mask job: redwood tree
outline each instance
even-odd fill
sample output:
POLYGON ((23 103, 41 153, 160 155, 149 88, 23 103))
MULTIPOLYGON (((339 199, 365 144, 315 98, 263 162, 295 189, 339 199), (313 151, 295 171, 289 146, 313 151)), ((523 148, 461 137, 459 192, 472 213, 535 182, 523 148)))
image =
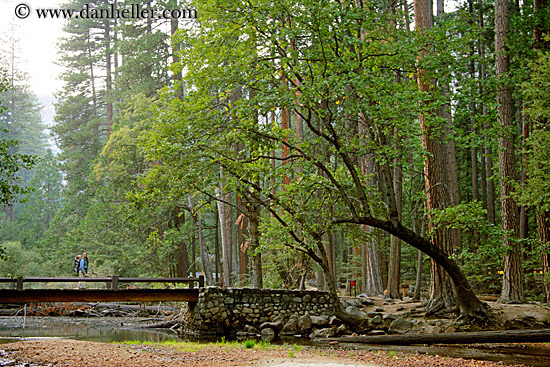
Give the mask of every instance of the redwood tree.
POLYGON ((513 302, 525 302, 524 291, 524 282, 522 268, 521 248, 516 240, 519 234, 519 212, 518 207, 512 195, 514 191, 513 183, 516 177, 516 151, 515 140, 516 134, 514 122, 512 92, 510 84, 506 79, 510 69, 510 61, 506 44, 508 39, 509 25, 509 4, 507 0, 495 0, 495 50, 496 54, 495 67, 495 75, 499 84, 497 95, 498 110, 497 117, 500 125, 499 148, 499 163, 501 198, 502 203, 501 209, 503 232, 503 244, 506 250, 504 261, 504 270, 502 291, 499 301, 504 303, 513 302))

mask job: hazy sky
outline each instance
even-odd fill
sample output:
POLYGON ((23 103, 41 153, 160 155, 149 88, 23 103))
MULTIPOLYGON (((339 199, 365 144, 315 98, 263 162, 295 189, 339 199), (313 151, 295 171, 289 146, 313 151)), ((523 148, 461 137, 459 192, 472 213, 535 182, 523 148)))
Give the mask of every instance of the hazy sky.
POLYGON ((20 44, 19 48, 21 59, 25 62, 19 68, 27 72, 31 79, 29 84, 36 95, 52 95, 61 88, 62 83, 56 79, 63 69, 54 63, 57 61, 56 46, 59 37, 63 34, 62 30, 65 20, 61 19, 39 19, 33 11, 37 8, 57 8, 63 1, 58 0, 0 0, 0 32, 2 39, 6 39, 9 35, 11 24, 14 24, 20 44), (16 8, 19 4, 25 4, 32 10, 27 19, 20 19, 15 16, 16 8))

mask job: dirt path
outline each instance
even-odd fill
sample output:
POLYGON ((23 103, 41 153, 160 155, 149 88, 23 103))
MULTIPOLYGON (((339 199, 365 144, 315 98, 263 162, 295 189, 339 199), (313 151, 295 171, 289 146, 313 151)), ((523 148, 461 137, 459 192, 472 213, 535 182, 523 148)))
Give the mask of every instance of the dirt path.
POLYGON ((284 367, 357 367, 399 366, 408 367, 429 367, 484 366, 489 367, 504 366, 499 362, 479 361, 428 355, 424 354, 383 351, 338 350, 327 348, 297 348, 290 346, 261 349, 257 346, 252 349, 247 349, 239 345, 215 345, 197 346, 196 344, 184 343, 163 346, 138 344, 127 345, 91 342, 62 339, 49 339, 45 340, 31 340, 1 345, 8 358, 24 363, 45 366, 68 367, 101 367, 105 366, 120 367, 224 367, 229 366, 284 367))

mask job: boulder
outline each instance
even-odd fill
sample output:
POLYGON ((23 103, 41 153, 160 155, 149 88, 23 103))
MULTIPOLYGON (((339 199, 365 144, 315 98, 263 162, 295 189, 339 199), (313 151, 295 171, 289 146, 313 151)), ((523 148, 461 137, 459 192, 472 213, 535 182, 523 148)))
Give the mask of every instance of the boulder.
POLYGON ((367 318, 367 314, 363 311, 354 306, 349 306, 346 308, 346 312, 352 316, 360 318, 367 318))
POLYGON ((362 302, 358 299, 356 298, 352 298, 354 299, 349 299, 345 301, 347 305, 346 307, 349 306, 360 307, 362 306, 362 302))
POLYGON ((301 333, 303 334, 307 334, 311 331, 312 327, 312 319, 310 315, 306 312, 306 314, 299 318, 298 321, 298 327, 301 333))
POLYGON ((371 320, 371 324, 374 325, 378 325, 382 324, 382 317, 379 315, 375 315, 371 320))
POLYGON ((399 317, 394 320, 391 323, 389 327, 389 332, 392 334, 404 334, 408 332, 412 329, 413 325, 413 323, 412 322, 401 317, 399 317))
POLYGON ((349 331, 349 327, 345 324, 341 324, 337 329, 337 331, 338 335, 342 335, 349 331))
POLYGON ((317 327, 325 327, 329 325, 329 320, 328 316, 324 315, 320 316, 311 316, 312 324, 312 326, 317 327))
POLYGON ((339 318, 335 316, 331 316, 329 320, 329 325, 334 326, 338 326, 342 324, 343 323, 339 318))
POLYGON ((398 317, 392 314, 387 314, 383 316, 383 320, 382 321, 383 323, 383 327, 387 329, 391 324, 391 323, 398 317))
POLYGON ((368 306, 373 305, 374 301, 368 297, 365 293, 363 293, 358 296, 358 297, 362 304, 366 306, 368 306))
POLYGON ((296 315, 292 315, 285 325, 283 327, 281 331, 280 330, 280 335, 293 335, 297 334, 301 331, 300 330, 298 326, 298 318, 296 315))
POLYGON ((327 338, 335 336, 337 332, 337 327, 334 326, 330 328, 319 329, 315 330, 309 335, 310 339, 321 338, 327 338))
POLYGON ((260 325, 259 328, 261 330, 268 328, 270 328, 278 332, 281 331, 284 325, 282 321, 279 319, 280 320, 269 322, 265 322, 260 325))

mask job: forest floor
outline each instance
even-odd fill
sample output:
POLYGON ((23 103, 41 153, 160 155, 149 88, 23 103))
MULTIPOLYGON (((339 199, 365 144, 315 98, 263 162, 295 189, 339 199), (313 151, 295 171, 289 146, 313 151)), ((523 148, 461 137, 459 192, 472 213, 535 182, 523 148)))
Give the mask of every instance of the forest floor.
MULTIPOLYGON (((490 314, 493 318, 494 324, 487 329, 500 330, 523 329, 544 328, 550 328, 550 306, 537 302, 533 302, 522 304, 507 304, 497 303, 496 300, 485 300, 484 302, 489 306, 490 314)), ((455 315, 451 314, 447 314, 442 316, 435 316, 425 317, 421 301, 414 301, 410 298, 406 297, 402 300, 389 301, 379 297, 371 297, 373 304, 365 308, 366 311, 371 311, 375 309, 383 309, 383 314, 391 314, 410 319, 417 319, 419 324, 428 325, 438 325, 440 330, 431 332, 452 332, 456 331, 454 325, 455 315)))
MULTIPOLYGON (((195 367, 249 366, 262 367, 302 367, 409 366, 413 367, 428 366, 454 367, 459 366, 501 366, 505 365, 522 366, 512 360, 499 360, 493 361, 467 359, 436 355, 421 347, 410 347, 406 350, 391 347, 377 348, 359 348, 341 345, 309 346, 290 345, 262 347, 258 344, 248 350, 242 343, 223 343, 201 344, 183 342, 170 344, 118 344, 60 339, 32 339, 1 345, 6 354, 0 357, 0 366, 58 366, 77 367, 81 366, 158 367, 184 366, 195 367), (20 364, 12 364, 14 360, 20 364)), ((550 323, 550 307, 539 304, 498 304, 494 302, 486 302, 491 306, 493 315, 503 329, 539 328, 550 323)), ((413 315, 421 322, 439 328, 441 332, 453 331, 452 319, 428 319, 411 312, 421 304, 408 299, 400 301, 390 302, 374 297, 374 304, 368 307, 384 308, 384 313, 392 313, 396 315, 413 315)), ((543 362, 550 354, 550 343, 540 344, 519 344, 503 346, 521 349, 535 349, 543 352, 541 356, 543 362)), ((533 362, 525 365, 539 365, 533 362)))

